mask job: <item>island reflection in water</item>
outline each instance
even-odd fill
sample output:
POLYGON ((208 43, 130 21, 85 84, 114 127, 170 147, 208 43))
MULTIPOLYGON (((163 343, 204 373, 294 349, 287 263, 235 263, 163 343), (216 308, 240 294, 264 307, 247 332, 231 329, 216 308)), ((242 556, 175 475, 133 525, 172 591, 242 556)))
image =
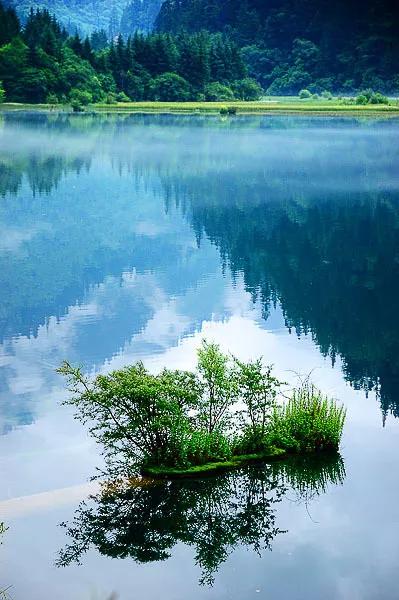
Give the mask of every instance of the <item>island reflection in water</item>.
POLYGON ((286 532, 278 527, 276 509, 284 497, 308 503, 325 492, 331 486, 342 485, 346 476, 343 460, 338 453, 327 454, 305 457, 297 457, 264 465, 255 465, 214 477, 182 481, 139 481, 132 485, 118 480, 102 484, 100 491, 79 505, 72 523, 64 523, 69 539, 68 544, 60 552, 57 565, 65 567, 75 562, 80 564, 85 553, 93 546, 102 554, 112 558, 132 559, 139 564, 167 560, 174 546, 180 542, 194 549, 195 561, 201 572, 200 584, 213 585, 218 570, 236 548, 243 546, 261 555, 264 550, 271 550, 274 538, 286 532))

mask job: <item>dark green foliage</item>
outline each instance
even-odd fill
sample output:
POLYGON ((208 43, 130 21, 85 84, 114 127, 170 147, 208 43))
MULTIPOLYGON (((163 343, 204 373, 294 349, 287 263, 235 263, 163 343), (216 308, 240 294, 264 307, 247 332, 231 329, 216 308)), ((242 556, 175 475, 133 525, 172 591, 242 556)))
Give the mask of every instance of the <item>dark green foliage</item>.
POLYGON ((299 98, 302 99, 308 99, 312 97, 312 93, 308 90, 306 89, 302 89, 299 93, 299 98))
POLYGON ((383 104, 388 104, 389 102, 388 98, 380 93, 369 89, 360 92, 360 94, 356 98, 356 104, 361 105, 365 105, 370 104, 374 105, 383 104))
POLYGON ((240 100, 249 101, 255 101, 260 99, 263 93, 263 91, 261 87, 257 81, 251 78, 243 78, 245 79, 235 81, 233 85, 233 89, 235 97, 240 100))
POLYGON ((138 100, 184 101, 202 99, 206 96, 219 96, 224 89, 223 99, 235 99, 231 89, 234 84, 237 98, 257 98, 261 90, 256 83, 245 77, 247 73, 238 47, 230 38, 217 34, 201 33, 190 35, 173 36, 167 33, 142 34, 137 32, 132 36, 125 38, 120 34, 108 44, 106 31, 101 30, 83 39, 76 33, 71 37, 47 10, 30 11, 26 24, 21 30, 15 14, 12 10, 5 11, 0 3, 0 14, 4 19, 0 31, 0 75, 9 101, 28 102, 45 102, 49 95, 62 103, 67 96, 74 101, 75 90, 91 95, 91 102, 106 102, 111 94, 125 94, 120 98, 138 100))
POLYGON ((73 88, 75 89, 72 89, 69 96, 71 104, 72 105, 78 105, 85 106, 89 104, 93 101, 93 98, 89 91, 85 91, 77 88, 73 88))
POLYGON ((0 46, 8 43, 15 37, 19 35, 20 31, 20 25, 19 20, 14 10, 5 8, 0 2, 0 46))
MULTIPOLYGON (((303 89, 320 94, 330 89, 352 94, 364 86, 388 92, 399 92, 399 38, 396 15, 388 0, 383 0, 377 8, 373 0, 365 0, 360 13, 355 9, 354 1, 324 4, 321 0, 310 0, 305 6, 295 0, 280 0, 265 4, 255 0, 244 2, 233 0, 166 0, 162 6, 161 0, 133 0, 117 7, 102 6, 102 0, 96 0, 99 30, 82 40, 77 33, 71 37, 47 10, 30 11, 22 32, 15 11, 0 7, 0 48, 20 35, 30 50, 26 67, 38 69, 25 74, 19 70, 14 75, 20 82, 16 90, 3 78, 9 100, 44 101, 48 93, 68 94, 69 89, 63 90, 68 78, 63 73, 63 46, 68 46, 78 58, 89 63, 94 70, 88 81, 100 73, 111 73, 118 89, 134 99, 151 99, 150 79, 166 73, 176 73, 190 84, 189 90, 182 87, 180 101, 202 99, 207 85, 217 82, 230 88, 238 100, 258 100, 265 89, 268 94, 284 95, 297 94, 303 89), (158 34, 150 33, 157 11, 161 8, 157 21, 158 34), (109 48, 107 38, 116 44, 109 48), (105 11, 106 21, 98 16, 105 11), (35 78, 40 79, 37 85, 32 84, 35 78)), ((57 0, 47 0, 48 8, 63 15, 62 3, 57 0)), ((102 87, 99 99, 104 100, 110 90, 102 87)), ((19 3, 26 10, 25 1, 19 3)), ((375 103, 383 102, 375 96, 375 103)), ((74 18, 62 22, 72 23, 74 18)))
POLYGON ((303 87, 320 94, 323 90, 339 90, 350 93, 363 87, 370 87, 388 92, 399 92, 399 35, 396 3, 389 0, 364 0, 361 5, 354 0, 339 0, 335 2, 327 2, 323 0, 309 0, 305 3, 294 0, 276 0, 270 1, 248 0, 165 0, 157 20, 158 30, 173 32, 186 31, 193 32, 203 30, 226 33, 243 49, 242 53, 247 65, 250 76, 255 78, 269 94, 298 94, 303 87))
POLYGON ((119 102, 129 102, 132 100, 122 91, 116 95, 116 101, 119 102))
POLYGON ((149 90, 150 98, 155 101, 182 101, 189 100, 191 96, 190 87, 189 83, 184 78, 177 74, 168 72, 158 76, 150 83, 149 90))
POLYGON ((231 88, 218 82, 209 83, 205 88, 204 92, 205 96, 205 100, 210 101, 226 101, 234 99, 234 94, 231 88))

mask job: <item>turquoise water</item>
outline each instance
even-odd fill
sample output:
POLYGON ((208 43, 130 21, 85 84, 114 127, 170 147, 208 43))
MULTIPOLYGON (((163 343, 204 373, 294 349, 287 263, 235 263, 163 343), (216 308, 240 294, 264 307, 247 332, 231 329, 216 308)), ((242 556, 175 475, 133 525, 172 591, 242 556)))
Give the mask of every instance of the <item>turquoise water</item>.
POLYGON ((284 598, 297 600, 398 598, 396 579, 399 544, 398 470, 399 418, 399 122, 297 117, 245 117, 227 120, 197 116, 108 116, 7 113, 0 120, 0 519, 9 527, 0 550, 0 588, 9 586, 12 599, 203 599, 284 598), (90 374, 108 371, 140 359, 154 372, 161 367, 192 368, 196 348, 204 336, 243 358, 263 355, 288 382, 308 372, 322 388, 348 406, 348 417, 340 460, 326 465, 303 464, 282 468, 254 469, 209 482, 122 491, 111 508, 93 499, 84 519, 78 505, 96 486, 89 481, 101 464, 98 450, 61 401, 65 396, 64 384, 54 371, 64 358, 83 365, 90 374), (74 521, 80 535, 71 536, 59 523, 74 521), (67 548, 73 548, 81 563, 65 559, 67 548))

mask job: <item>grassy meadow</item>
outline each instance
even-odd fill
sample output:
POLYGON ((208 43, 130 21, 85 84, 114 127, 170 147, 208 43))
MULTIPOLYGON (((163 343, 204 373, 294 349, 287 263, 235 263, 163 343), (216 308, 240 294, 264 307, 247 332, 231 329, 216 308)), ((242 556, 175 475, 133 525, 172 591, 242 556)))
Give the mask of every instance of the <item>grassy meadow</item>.
MULTIPOLYGON (((198 102, 157 102, 153 101, 133 102, 122 102, 111 104, 90 104, 83 109, 87 112, 156 113, 186 113, 190 114, 217 113, 224 109, 231 107, 236 109, 237 114, 297 113, 334 115, 339 114, 372 115, 399 115, 399 100, 391 100, 389 104, 374 105, 370 104, 364 105, 351 104, 336 98, 331 100, 321 99, 317 100, 311 99, 302 100, 295 97, 270 97, 260 101, 198 102)), ((50 110, 71 111, 70 106, 66 105, 5 103, 1 105, 0 110, 50 110)))

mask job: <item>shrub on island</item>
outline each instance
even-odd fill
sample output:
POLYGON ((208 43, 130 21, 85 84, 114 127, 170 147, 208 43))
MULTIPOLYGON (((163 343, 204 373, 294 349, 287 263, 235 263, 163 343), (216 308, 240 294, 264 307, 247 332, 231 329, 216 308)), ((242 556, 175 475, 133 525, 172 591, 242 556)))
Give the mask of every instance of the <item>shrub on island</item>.
POLYGON ((141 362, 106 375, 99 375, 93 380, 88 379, 79 368, 64 362, 58 371, 67 378, 71 395, 65 402, 75 408, 77 418, 88 425, 90 433, 102 447, 108 465, 118 466, 128 475, 139 472, 160 476, 198 475, 234 467, 258 460, 274 459, 290 453, 298 454, 338 449, 345 419, 345 410, 307 381, 293 391, 288 402, 281 402, 283 383, 273 375, 272 366, 264 364, 262 360, 243 362, 222 352, 218 345, 204 341, 198 352, 198 364, 195 372, 163 369, 159 374, 151 374, 141 362))

